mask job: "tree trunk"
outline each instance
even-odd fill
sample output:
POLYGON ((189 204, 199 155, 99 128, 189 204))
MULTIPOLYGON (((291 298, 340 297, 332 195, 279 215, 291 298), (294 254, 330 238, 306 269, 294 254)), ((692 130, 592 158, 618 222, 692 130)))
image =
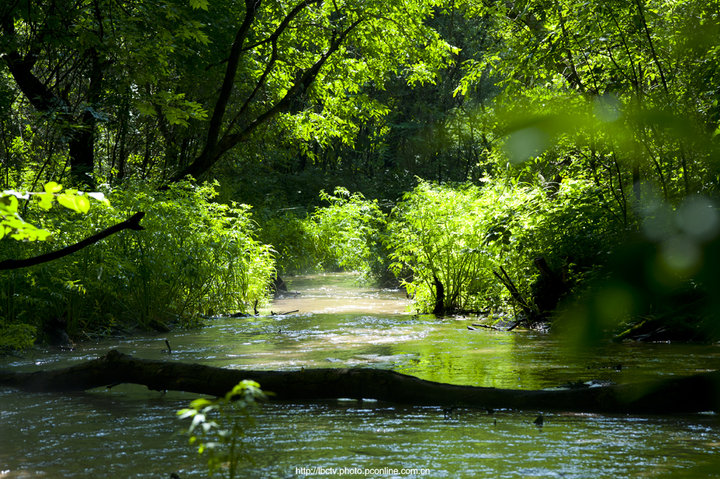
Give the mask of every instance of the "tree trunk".
MULTIPOLYGON (((95 109, 99 103, 102 93, 104 72, 107 65, 94 47, 84 52, 91 66, 88 76, 87 98, 84 99, 85 107, 81 113, 73 116, 71 105, 63 95, 54 91, 52 85, 32 72, 37 60, 37 52, 32 50, 23 56, 16 50, 11 50, 1 55, 19 89, 35 109, 44 114, 57 114, 61 122, 61 130, 69 140, 70 173, 75 185, 87 185, 94 189, 95 183, 93 176, 95 158, 94 153, 97 119, 95 109)), ((17 37, 12 16, 7 16, 2 23, 3 34, 10 39, 17 37)), ((96 9, 100 26, 103 20, 96 9)), ((102 26, 98 35, 102 38, 102 26)))
POLYGON ((431 382, 387 370, 355 368, 347 369, 305 369, 297 371, 245 371, 168 361, 137 359, 113 350, 103 357, 66 368, 34 372, 0 372, 0 386, 10 386, 32 391, 76 391, 124 383, 142 384, 153 390, 177 390, 209 395, 222 396, 241 380, 248 379, 258 381, 264 391, 274 393, 274 400, 321 400, 337 398, 370 398, 404 404, 484 408, 498 408, 619 413, 676 413, 720 410, 720 371, 640 383, 589 388, 542 390, 514 390, 453 385, 431 382))
POLYGON ((435 297, 435 303, 433 311, 433 314, 437 316, 444 316, 445 312, 445 299, 444 288, 443 284, 436 275, 434 275, 435 297))
POLYGON ((569 289, 568 285, 561 275, 552 270, 544 257, 538 257, 534 259, 534 264, 540 274, 532 286, 533 301, 537 309, 538 319, 543 320, 549 317, 556 309, 561 299, 568 293, 569 289))
POLYGON ((91 190, 95 188, 95 181, 93 176, 95 157, 94 153, 95 141, 96 120, 90 112, 86 111, 80 118, 80 123, 71 134, 69 144, 70 168, 70 174, 73 180, 73 184, 80 186, 86 185, 91 190))

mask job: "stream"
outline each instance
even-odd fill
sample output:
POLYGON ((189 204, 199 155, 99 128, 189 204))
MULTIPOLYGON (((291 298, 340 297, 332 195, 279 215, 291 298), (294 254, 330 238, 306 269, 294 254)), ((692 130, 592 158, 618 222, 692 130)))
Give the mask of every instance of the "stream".
MULTIPOLYGON (((468 330, 474 319, 444 319, 408 313, 408 300, 398 291, 369 289, 355 284, 355 277, 346 273, 288 278, 289 293, 255 318, 215 318, 203 329, 85 343, 69 352, 36 349, 21 357, 1 358, 0 367, 18 370, 33 370, 61 367, 96 358, 112 348, 142 358, 192 362, 238 369, 289 369, 356 366, 390 369, 433 381, 480 386, 525 389, 550 388, 577 381, 629 382, 667 375, 691 374, 720 368, 720 345, 640 344, 614 344, 596 348, 567 349, 553 336, 527 331, 468 330), (166 353, 165 340, 172 346, 172 355, 166 353)), ((720 418, 714 413, 667 416, 645 416, 545 413, 542 427, 532 423, 541 411, 493 411, 458 409, 449 414, 441 408, 401 406, 375 401, 342 400, 310 403, 265 403, 244 438, 251 458, 238 477, 370 477, 385 478, 440 477, 521 478, 720 477, 720 418)), ((0 478, 169 478, 172 472, 184 479, 206 477, 205 462, 178 432, 188 425, 175 414, 198 396, 177 392, 159 393, 140 386, 124 385, 74 394, 33 394, 0 387, 0 478)))

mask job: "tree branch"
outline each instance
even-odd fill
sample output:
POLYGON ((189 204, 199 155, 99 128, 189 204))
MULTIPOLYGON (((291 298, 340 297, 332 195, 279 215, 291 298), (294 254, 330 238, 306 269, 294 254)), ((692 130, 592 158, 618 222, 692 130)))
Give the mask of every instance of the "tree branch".
MULTIPOLYGON (((34 108, 41 112, 45 113, 56 110, 60 110, 63 114, 67 114, 67 107, 66 103, 49 89, 47 85, 40 80, 37 76, 33 74, 32 69, 37 59, 37 47, 36 45, 31 48, 29 52, 23 56, 16 48, 2 56, 6 64, 18 87, 34 108)), ((8 38, 12 38, 16 36, 13 16, 8 14, 8 17, 3 19, 2 28, 3 32, 8 38)))
POLYGON ((30 258, 19 260, 11 259, 0 262, 0 270, 10 270, 33 266, 58 259, 76 252, 107 237, 124 229, 141 230, 145 229, 139 223, 146 213, 139 212, 122 222, 114 225, 98 233, 72 245, 66 247, 62 249, 30 258))
POLYGON ((224 153, 242 141, 248 138, 255 129, 266 122, 279 113, 287 110, 293 100, 306 91, 309 86, 315 79, 327 61, 339 48, 349 33, 357 27, 364 20, 360 19, 351 24, 348 28, 341 32, 332 42, 329 48, 318 60, 318 61, 305 71, 295 83, 275 105, 260 115, 251 123, 239 133, 225 135, 218 144, 219 154, 224 153))
POLYGON ((643 3, 639 0, 635 0, 642 26, 650 48, 653 60, 657 67, 660 76, 664 91, 669 96, 669 90, 663 68, 656 51, 646 19, 643 3))
POLYGON ((248 47, 247 50, 265 43, 270 42, 272 51, 271 55, 266 66, 253 91, 248 96, 238 112, 230 122, 227 127, 226 131, 231 131, 238 120, 247 110, 250 104, 262 87, 264 86, 268 76, 272 70, 278 57, 278 52, 277 41, 279 38, 289 26, 292 21, 302 12, 302 10, 310 5, 319 3, 319 0, 306 0, 297 5, 283 20, 272 34, 264 40, 248 47))
POLYGON ((242 23, 237 32, 231 48, 227 63, 225 74, 218 98, 210 121, 205 148, 201 154, 201 158, 214 148, 218 139, 224 117, 236 77, 240 57, 244 43, 248 35, 255 18, 260 2, 252 0, 245 0, 246 7, 245 16, 242 23))
POLYGON ((261 76, 258 80, 254 89, 248 96, 243 104, 237 113, 229 123, 227 128, 230 130, 246 112, 250 105, 250 104, 260 90, 265 86, 267 78, 274 66, 278 57, 277 39, 272 39, 271 45, 272 51, 271 55, 261 76))
POLYGON ((267 122, 282 111, 287 111, 293 100, 304 93, 317 76, 327 61, 339 48, 345 39, 363 20, 361 19, 354 22, 333 39, 327 51, 309 68, 303 72, 295 83, 276 104, 257 117, 238 133, 227 133, 214 145, 207 145, 204 151, 194 162, 171 178, 171 182, 178 181, 189 175, 196 177, 203 174, 208 170, 228 151, 246 139, 260 126, 267 122))
POLYGON ((280 36, 288 27, 291 21, 301 13, 304 8, 312 4, 319 4, 322 0, 304 0, 304 1, 295 6, 285 17, 272 34, 263 40, 258 41, 244 48, 243 51, 249 51, 261 45, 271 42, 276 41, 280 36))

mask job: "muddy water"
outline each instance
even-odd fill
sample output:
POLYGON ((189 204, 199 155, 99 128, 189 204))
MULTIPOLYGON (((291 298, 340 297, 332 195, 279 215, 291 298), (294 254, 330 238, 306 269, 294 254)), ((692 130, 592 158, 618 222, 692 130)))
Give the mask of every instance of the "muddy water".
MULTIPOLYGON (((532 332, 468 331, 469 319, 442 320, 407 313, 407 300, 398 292, 359 288, 347 274, 290 279, 289 290, 297 292, 275 302, 260 318, 217 318, 202 330, 85 344, 71 353, 36 351, 25 357, 5 360, 2 366, 28 370, 61 366, 96 357, 113 348, 139 357, 188 361, 233 368, 287 369, 355 366, 388 368, 436 381, 511 388, 544 388, 578 380, 629 381, 670 374, 684 374, 720 368, 719 346, 655 345, 614 345, 596 349, 567 352, 555 339, 532 332), (163 352, 165 338, 172 344, 172 356, 163 352)), ((308 404, 265 404, 246 440, 254 461, 242 471, 242 477, 311 477, 381 477, 720 477, 720 422, 714 414, 664 417, 546 414, 542 428, 532 424, 539 412, 455 410, 451 415, 433 407, 404 407, 369 401, 333 401, 308 404)), ((175 434, 183 425, 174 414, 195 397, 187 394, 150 392, 139 386, 122 386, 72 395, 28 394, 0 388, 0 477, 169 477, 174 471, 181 477, 204 477, 205 469, 183 437, 175 434)))

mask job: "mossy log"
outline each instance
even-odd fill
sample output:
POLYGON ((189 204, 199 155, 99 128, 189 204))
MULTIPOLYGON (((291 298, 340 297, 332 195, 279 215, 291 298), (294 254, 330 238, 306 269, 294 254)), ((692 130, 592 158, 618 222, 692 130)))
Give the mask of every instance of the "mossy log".
POLYGON ((575 389, 519 390, 451 385, 427 381, 388 370, 364 368, 336 369, 307 369, 291 371, 268 371, 227 369, 181 362, 139 359, 114 350, 102 357, 66 368, 33 372, 0 371, 0 386, 13 387, 31 391, 78 391, 124 383, 142 384, 153 390, 176 390, 216 396, 223 395, 243 379, 257 380, 264 391, 274 392, 273 400, 307 401, 340 398, 369 398, 403 404, 502 409, 542 410, 620 413, 681 413, 720 410, 720 371, 639 383, 575 389))

